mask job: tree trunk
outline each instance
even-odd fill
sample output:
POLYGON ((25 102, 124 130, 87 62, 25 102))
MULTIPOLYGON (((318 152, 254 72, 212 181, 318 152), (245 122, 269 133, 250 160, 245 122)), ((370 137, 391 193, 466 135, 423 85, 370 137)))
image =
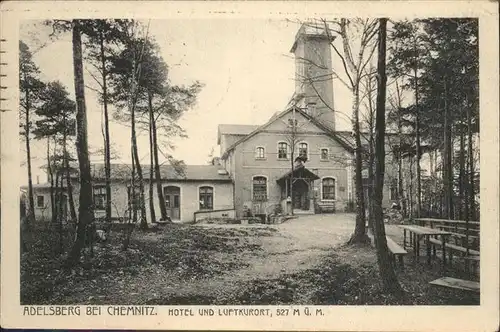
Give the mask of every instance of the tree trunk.
MULTIPOLYGON (((402 214, 405 219, 408 216, 407 211, 407 201, 404 194, 403 183, 403 174, 402 165, 403 167, 402 155, 401 142, 403 141, 402 136, 403 138, 401 119, 401 115, 398 110, 397 116, 397 120, 398 136, 399 144, 398 149, 396 154, 397 158, 398 170, 398 198, 400 201, 402 209, 402 214)), ((398 107, 401 107, 401 95, 398 83, 396 79, 396 89, 398 100, 398 107)))
MULTIPOLYGON (((73 189, 71 181, 69 161, 69 156, 67 150, 67 128, 65 125, 65 129, 63 131, 63 158, 65 170, 68 199, 70 208, 70 212, 71 220, 76 223, 77 218, 73 195, 73 189)), ((66 125, 66 119, 64 117, 64 121, 66 125)))
POLYGON ((147 229, 147 224, 145 204, 144 193, 144 184, 142 170, 138 153, 137 140, 136 136, 135 121, 135 106, 132 111, 132 117, 131 115, 132 123, 132 142, 133 156, 137 173, 139 185, 139 197, 140 219, 140 229, 147 229))
POLYGON ((27 218, 25 218, 25 223, 27 229, 31 223, 35 221, 35 212, 33 187, 32 178, 31 153, 30 136, 30 110, 29 89, 26 89, 25 94, 26 92, 26 106, 25 139, 27 160, 28 176, 28 203, 29 205, 27 218))
POLYGON ((131 144, 131 161, 132 165, 131 178, 131 184, 128 190, 129 216, 127 223, 127 226, 123 240, 122 246, 122 250, 125 251, 127 250, 129 245, 131 236, 137 220, 136 200, 135 189, 136 189, 135 182, 135 163, 133 155, 133 149, 131 144))
POLYGON ((415 67, 414 75, 415 83, 415 105, 416 109, 415 124, 415 129, 416 151, 416 174, 417 196, 416 215, 419 219, 421 215, 421 204, 422 206, 421 199, 421 168, 420 164, 421 156, 420 128, 419 92, 417 71, 415 67))
POLYGON ((402 212, 403 217, 406 218, 407 216, 407 207, 406 200, 404 196, 403 181, 402 166, 401 153, 402 152, 398 151, 398 161, 397 159, 398 167, 398 198, 401 204, 402 212))
POLYGON ((463 210, 467 210, 464 193, 465 189, 464 185, 465 173, 465 139, 465 135, 464 131, 465 127, 463 123, 460 123, 460 138, 459 136, 460 141, 459 162, 459 196, 460 200, 458 206, 458 219, 463 221, 465 211, 463 210))
POLYGON ((154 161, 153 154, 154 146, 152 128, 152 124, 154 120, 154 117, 152 105, 152 95, 148 92, 149 115, 149 138, 150 156, 149 179, 149 206, 150 210, 151 222, 156 222, 156 214, 154 204, 154 185, 153 180, 154 176, 153 165, 154 161))
POLYGON ((448 107, 447 92, 447 86, 446 79, 445 77, 444 86, 444 151, 444 163, 443 167, 445 198, 445 208, 446 218, 453 219, 453 198, 452 167, 451 152, 452 148, 451 139, 451 121, 448 107))
POLYGON ((51 222, 54 223, 56 219, 55 197, 54 196, 54 179, 53 175, 52 164, 50 158, 50 137, 47 137, 47 152, 46 150, 47 164, 48 176, 50 183, 50 194, 51 216, 51 222))
POLYGON ((476 213, 475 191, 474 170, 473 142, 472 127, 471 111, 470 107, 473 107, 474 103, 470 104, 472 106, 466 105, 467 130, 468 142, 468 146, 469 172, 468 170, 469 176, 469 183, 468 198, 470 210, 469 212, 470 216, 469 220, 477 220, 476 213))
POLYGON ((56 176, 56 194, 57 200, 58 218, 59 244, 59 253, 61 256, 64 252, 63 231, 63 188, 62 173, 61 175, 59 171, 57 171, 56 176), (59 180, 61 185, 58 189, 58 184, 59 180))
MULTIPOLYGON (((295 140, 293 137, 292 140, 291 148, 290 152, 291 162, 290 185, 290 192, 289 190, 290 196, 290 211, 291 215, 294 215, 294 206, 293 202, 294 197, 293 192, 294 174, 294 170, 295 166, 294 161, 295 140)), ((295 131, 295 123, 293 120, 292 130, 295 131)), ((292 135, 296 135, 293 132, 292 135)), ((294 115, 294 119, 295 121, 295 117, 294 115)))
POLYGON ((131 191, 132 213, 132 221, 134 225, 136 224, 137 220, 137 211, 136 186, 135 178, 136 178, 135 158, 134 157, 133 147, 131 146, 132 167, 131 188, 130 193, 131 191))
MULTIPOLYGON (((137 141, 135 123, 135 101, 131 108, 131 136, 132 152, 132 156, 136 170, 137 175, 139 184, 139 198, 140 220, 140 229, 146 229, 147 225, 145 205, 144 196, 144 186, 142 170, 138 153, 137 141)), ((134 88, 133 93, 136 93, 134 88)), ((133 191, 135 192, 135 185, 133 191)))
POLYGON ((81 36, 78 20, 73 20, 72 35, 74 75, 75 94, 77 107, 76 119, 77 127, 77 138, 76 145, 79 164, 81 186, 79 200, 79 216, 76 239, 66 261, 70 265, 74 265, 79 261, 82 249, 84 245, 87 228, 93 221, 94 214, 92 203, 92 185, 89 156, 88 152, 86 108, 85 99, 85 88, 83 70, 83 62, 81 36))
POLYGON ((369 183, 368 188, 368 198, 367 196, 368 204, 368 224, 369 230, 373 231, 374 219, 373 203, 374 185, 374 168, 373 170, 374 164, 374 152, 375 144, 372 125, 370 125, 369 149, 368 174, 369 183))
POLYGON ((368 80, 368 105, 369 117, 368 121, 369 129, 369 145, 368 168, 368 177, 369 181, 368 190, 368 198, 367 196, 368 204, 368 228, 373 232, 374 217, 373 210, 373 199, 374 177, 374 151, 375 147, 374 134, 374 115, 372 103, 372 94, 371 77, 368 80))
MULTIPOLYGON (((107 83, 107 75, 105 59, 104 46, 104 38, 103 31, 100 31, 100 54, 102 70, 102 94, 104 114, 104 129, 105 133, 104 144, 105 181, 106 195, 106 221, 110 226, 112 217, 111 202, 111 189, 110 174, 111 170, 110 161, 110 145, 109 122, 108 106, 107 83)), ((108 233, 111 227, 108 227, 108 233)))
POLYGON ((374 234, 375 244, 377 251, 377 260, 384 290, 396 293, 401 293, 402 291, 391 263, 391 258, 388 251, 383 217, 382 205, 385 164, 385 109, 386 87, 387 76, 385 71, 386 45, 386 29, 387 19, 382 18, 380 21, 378 50, 378 64, 377 69, 379 81, 377 92, 376 122, 375 133, 375 160, 376 158, 375 169, 374 208, 375 217, 374 220, 374 234))
POLYGON ((156 180, 157 192, 159 203, 161 219, 163 221, 168 221, 168 218, 165 201, 163 193, 162 181, 158 153, 157 131, 156 124, 156 119, 157 118, 153 117, 152 125, 153 143, 154 147, 153 151, 154 155, 155 179, 156 180))
POLYGON ((356 197, 356 208, 357 208, 355 229, 353 234, 348 242, 349 244, 358 243, 366 243, 370 241, 366 233, 365 203, 362 179, 362 150, 359 123, 359 92, 356 88, 354 92, 353 115, 353 129, 355 137, 355 175, 356 197))
POLYGON ((409 218, 413 220, 414 215, 413 213, 414 209, 413 192, 413 158, 410 154, 409 159, 409 191, 408 195, 409 209, 409 218))

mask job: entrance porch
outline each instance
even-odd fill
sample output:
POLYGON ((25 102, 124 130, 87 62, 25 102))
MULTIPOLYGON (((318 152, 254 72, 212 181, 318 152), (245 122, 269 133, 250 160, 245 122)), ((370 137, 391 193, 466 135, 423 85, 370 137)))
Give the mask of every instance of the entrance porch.
POLYGON ((280 198, 283 214, 314 214, 314 197, 313 182, 319 179, 318 176, 304 166, 301 165, 286 173, 277 180, 277 182, 281 189, 281 200, 280 198))

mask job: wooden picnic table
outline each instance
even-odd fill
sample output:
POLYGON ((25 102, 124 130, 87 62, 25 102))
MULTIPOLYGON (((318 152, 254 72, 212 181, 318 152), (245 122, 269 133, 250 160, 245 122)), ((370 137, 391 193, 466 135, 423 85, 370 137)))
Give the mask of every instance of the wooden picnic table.
POLYGON ((413 247, 415 257, 419 257, 420 243, 421 238, 425 237, 426 241, 427 262, 430 266, 431 263, 431 243, 429 240, 430 236, 441 236, 443 255, 443 261, 442 259, 443 269, 446 265, 446 237, 452 234, 446 231, 420 226, 410 225, 399 225, 399 227, 403 229, 404 233, 404 237, 403 248, 406 249, 406 231, 410 232, 410 242, 413 247))
POLYGON ((415 218, 414 220, 418 222, 418 223, 422 225, 426 222, 430 222, 431 228, 434 223, 453 224, 463 225, 467 224, 475 226, 480 225, 480 221, 475 221, 455 220, 445 219, 425 218, 415 218))

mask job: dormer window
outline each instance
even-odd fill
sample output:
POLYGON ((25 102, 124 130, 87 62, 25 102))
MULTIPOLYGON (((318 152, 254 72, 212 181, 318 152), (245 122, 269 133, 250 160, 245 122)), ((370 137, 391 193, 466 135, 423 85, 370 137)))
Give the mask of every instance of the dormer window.
POLYGON ((255 151, 255 159, 265 159, 265 148, 263 147, 257 147, 255 151))

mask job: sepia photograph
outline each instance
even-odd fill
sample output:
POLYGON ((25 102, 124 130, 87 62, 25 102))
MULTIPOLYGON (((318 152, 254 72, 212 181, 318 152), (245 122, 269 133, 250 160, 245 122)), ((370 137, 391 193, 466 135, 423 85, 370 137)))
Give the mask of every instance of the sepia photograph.
POLYGON ((19 29, 19 139, 22 184, 19 189, 20 223, 20 305, 480 305, 480 163, 478 18, 427 18, 313 17, 305 19, 115 19, 23 20, 19 29))

